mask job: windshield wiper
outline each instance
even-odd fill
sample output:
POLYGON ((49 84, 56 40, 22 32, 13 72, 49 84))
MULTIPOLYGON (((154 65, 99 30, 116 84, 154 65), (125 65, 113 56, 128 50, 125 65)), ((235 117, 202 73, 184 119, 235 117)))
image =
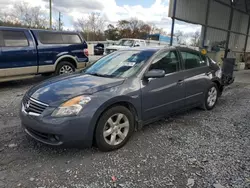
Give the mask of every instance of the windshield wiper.
POLYGON ((113 75, 101 74, 97 73, 85 73, 87 74, 100 77, 104 77, 111 78, 116 76, 113 75))

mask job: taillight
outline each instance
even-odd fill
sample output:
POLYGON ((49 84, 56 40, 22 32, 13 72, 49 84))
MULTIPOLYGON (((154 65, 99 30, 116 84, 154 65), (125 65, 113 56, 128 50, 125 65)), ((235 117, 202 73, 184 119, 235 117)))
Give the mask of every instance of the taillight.
POLYGON ((84 49, 83 51, 85 55, 85 56, 89 56, 89 54, 88 49, 84 49))

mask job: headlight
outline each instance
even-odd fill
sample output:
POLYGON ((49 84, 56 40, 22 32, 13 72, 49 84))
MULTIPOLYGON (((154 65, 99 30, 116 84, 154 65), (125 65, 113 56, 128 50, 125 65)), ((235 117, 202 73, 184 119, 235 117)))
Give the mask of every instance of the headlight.
POLYGON ((84 105, 88 103, 92 99, 89 97, 83 96, 79 96, 74 98, 73 98, 67 101, 57 108, 57 110, 56 108, 52 114, 53 117, 57 117, 74 116, 76 115, 80 112, 84 105))

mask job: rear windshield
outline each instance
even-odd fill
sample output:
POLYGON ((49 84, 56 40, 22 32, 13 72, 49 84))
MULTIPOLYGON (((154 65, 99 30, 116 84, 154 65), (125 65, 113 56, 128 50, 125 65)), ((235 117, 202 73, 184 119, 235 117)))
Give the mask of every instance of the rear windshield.
POLYGON ((41 32, 39 34, 39 39, 41 43, 46 44, 81 44, 82 42, 78 34, 74 34, 60 33, 41 32))

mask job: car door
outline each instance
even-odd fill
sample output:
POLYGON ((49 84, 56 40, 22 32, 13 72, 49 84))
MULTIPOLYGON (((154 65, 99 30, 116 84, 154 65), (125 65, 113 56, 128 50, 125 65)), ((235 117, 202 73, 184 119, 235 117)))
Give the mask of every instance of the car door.
POLYGON ((204 93, 206 90, 210 82, 211 71, 209 67, 209 64, 206 57, 201 55, 199 52, 193 50, 183 49, 180 52, 183 62, 183 68, 185 87, 185 105, 188 106, 197 104, 203 101, 204 93))
POLYGON ((165 51, 155 57, 150 66, 148 71, 154 69, 161 69, 165 71, 165 77, 161 78, 143 79, 141 83, 142 99, 142 114, 143 122, 157 117, 166 115, 183 107, 184 105, 184 100, 185 96, 184 89, 184 81, 183 83, 184 78, 183 73, 179 71, 180 63, 180 59, 176 50, 172 50, 170 51, 165 51))
POLYGON ((3 42, 0 68, 2 73, 3 73, 4 71, 4 75, 2 74, 2 76, 16 76, 18 75, 33 74, 37 73, 37 53, 33 39, 29 31, 24 29, 24 30, 19 29, 15 30, 8 29, 4 29, 0 32, 2 33, 3 42))

